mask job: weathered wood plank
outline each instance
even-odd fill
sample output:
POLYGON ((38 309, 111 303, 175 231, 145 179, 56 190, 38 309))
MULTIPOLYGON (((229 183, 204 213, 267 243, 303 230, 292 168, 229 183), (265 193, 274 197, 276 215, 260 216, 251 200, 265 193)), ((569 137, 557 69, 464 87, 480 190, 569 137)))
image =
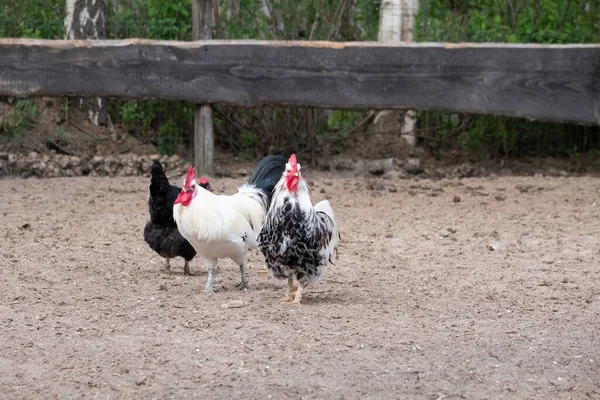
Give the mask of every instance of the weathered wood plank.
POLYGON ((17 97, 66 95, 178 100, 200 103, 225 103, 244 107, 259 106, 266 104, 351 109, 379 109, 410 108, 424 110, 435 109, 456 112, 467 112, 514 116, 553 121, 566 121, 590 124, 600 124, 600 45, 525 45, 410 43, 393 44, 367 43, 224 41, 173 42, 141 40, 106 41, 53 41, 1 39, 0 44, 0 95, 17 97))

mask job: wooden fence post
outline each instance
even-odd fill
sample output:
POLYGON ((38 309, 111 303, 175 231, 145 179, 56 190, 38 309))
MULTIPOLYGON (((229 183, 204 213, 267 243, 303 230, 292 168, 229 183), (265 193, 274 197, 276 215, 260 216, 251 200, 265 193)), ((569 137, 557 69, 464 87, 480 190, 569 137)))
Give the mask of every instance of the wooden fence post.
MULTIPOLYGON (((212 107, 207 104, 203 105, 197 105, 194 110, 194 163, 198 175, 202 175, 213 176, 214 145, 213 116, 212 107)), ((192 0, 193 36, 193 40, 208 40, 212 39, 213 13, 212 0, 192 0)))

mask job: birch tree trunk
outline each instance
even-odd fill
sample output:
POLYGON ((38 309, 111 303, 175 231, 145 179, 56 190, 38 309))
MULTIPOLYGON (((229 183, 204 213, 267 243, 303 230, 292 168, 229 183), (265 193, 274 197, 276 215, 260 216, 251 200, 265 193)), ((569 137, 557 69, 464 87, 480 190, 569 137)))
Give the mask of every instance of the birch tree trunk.
POLYGON ((378 40, 382 42, 389 42, 396 43, 401 41, 402 10, 402 6, 403 0, 383 0, 381 3, 380 10, 379 33, 378 40))
MULTIPOLYGON (((406 42, 410 42, 414 41, 414 31, 416 23, 416 15, 418 12, 419 0, 402 0, 402 8, 403 10, 401 28, 401 41, 406 42)), ((402 127, 402 136, 411 147, 415 147, 417 143, 416 133, 415 131, 417 118, 415 110, 407 110, 404 117, 404 123, 402 127)))
MULTIPOLYGON (((66 14, 64 22, 65 31, 64 38, 67 40, 97 40, 106 38, 106 26, 105 19, 107 7, 107 0, 66 0, 66 14)), ((88 114, 88 118, 93 125, 103 125, 109 123, 108 115, 104 107, 104 101, 100 98, 79 99, 80 108, 87 109, 88 114)))
MULTIPOLYGON (((415 18, 418 11, 418 0, 382 0, 380 10, 379 41, 383 42, 396 43, 403 41, 413 41, 415 22, 415 18)), ((415 129, 416 123, 416 113, 413 109, 405 111, 401 130, 401 134, 409 146, 414 147, 416 143, 415 129)), ((385 111, 378 114, 375 118, 375 124, 383 116, 393 111, 385 111)))

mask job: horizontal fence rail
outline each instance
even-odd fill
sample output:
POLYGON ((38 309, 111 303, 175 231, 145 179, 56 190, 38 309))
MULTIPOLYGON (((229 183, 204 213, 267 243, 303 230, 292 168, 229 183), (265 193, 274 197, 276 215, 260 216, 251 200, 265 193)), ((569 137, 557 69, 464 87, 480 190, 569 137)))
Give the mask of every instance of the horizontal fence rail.
POLYGON ((21 97, 44 96, 95 96, 137 99, 159 99, 206 103, 221 103, 245 107, 272 105, 352 109, 402 109, 435 110, 515 116, 548 121, 600 124, 600 45, 471 44, 413 43, 389 44, 362 42, 197 41, 191 42, 139 40, 91 41, 62 41, 18 39, 0 39, 0 96, 21 97))

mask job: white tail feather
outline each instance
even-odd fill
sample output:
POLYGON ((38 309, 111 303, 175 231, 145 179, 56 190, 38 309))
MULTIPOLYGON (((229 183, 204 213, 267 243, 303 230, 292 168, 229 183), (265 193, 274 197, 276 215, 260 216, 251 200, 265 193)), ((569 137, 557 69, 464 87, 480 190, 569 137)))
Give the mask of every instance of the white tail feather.
POLYGON ((339 235, 334 215, 333 210, 328 200, 322 200, 314 206, 314 209, 317 214, 321 213, 326 215, 329 219, 331 224, 332 234, 330 242, 327 248, 329 255, 330 262, 333 257, 334 251, 335 249, 337 260, 337 243, 339 235))

